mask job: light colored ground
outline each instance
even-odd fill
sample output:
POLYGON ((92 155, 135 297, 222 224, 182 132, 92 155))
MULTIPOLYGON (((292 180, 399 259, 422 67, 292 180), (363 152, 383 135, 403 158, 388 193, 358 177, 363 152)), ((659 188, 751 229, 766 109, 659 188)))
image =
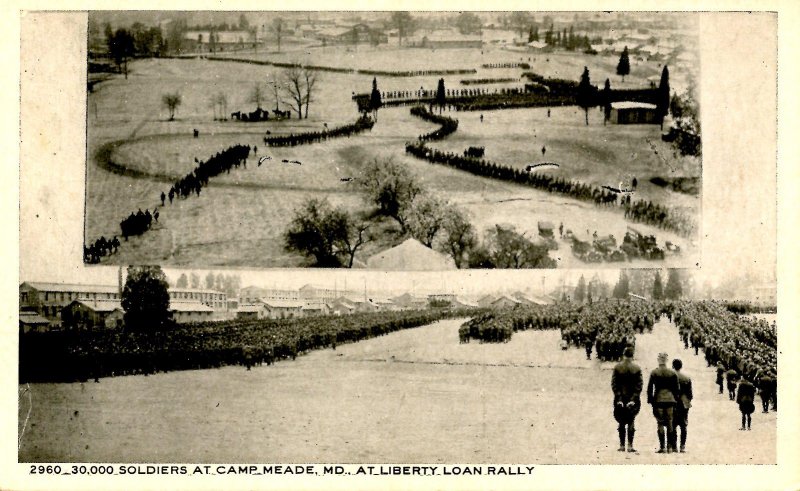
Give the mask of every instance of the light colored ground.
MULTIPOLYGON (((308 120, 251 124, 214 121, 209 98, 221 90, 228 96, 228 112, 253 106, 247 102, 254 80, 263 81, 265 88, 280 72, 273 67, 197 60, 143 60, 132 63, 129 81, 119 78, 105 82, 89 95, 86 210, 86 241, 119 235, 119 221, 139 208, 151 210, 160 203, 158 196, 169 189, 169 182, 191 171, 195 158, 204 159, 236 142, 259 146, 259 155, 271 155, 274 159, 258 168, 252 158, 247 167, 213 179, 201 195, 161 209, 159 223, 152 232, 130 240, 106 261, 121 264, 155 262, 175 266, 208 266, 289 267, 309 265, 308 259, 284 251, 282 236, 296 208, 309 197, 328 197, 333 204, 353 209, 363 208, 363 199, 354 186, 341 183, 341 177, 357 177, 364 159, 374 155, 392 156, 407 165, 432 192, 464 207, 480 233, 501 222, 534 236, 540 219, 564 224, 566 229, 612 234, 620 241, 628 225, 619 209, 605 209, 525 187, 489 180, 406 156, 403 144, 436 127, 409 115, 408 108, 382 109, 372 131, 355 136, 301 147, 266 149, 262 141, 265 130, 277 134, 323 129, 351 122, 358 118, 349 94, 368 90, 373 77, 320 72, 319 93, 308 120), (122 176, 98 167, 97 150, 111 142, 121 142, 111 154, 113 162, 152 177, 122 176), (184 97, 175 121, 167 122, 160 94, 179 89, 184 97), (304 162, 300 167, 276 163, 285 158, 304 162), (190 137, 193 128, 201 130, 199 139, 190 137)), ((616 185, 635 174, 641 184, 640 196, 699 214, 699 199, 658 188, 646 182, 650 175, 684 175, 699 171, 699 164, 676 165, 660 162, 645 139, 658 140, 657 127, 603 127, 598 112, 592 112, 592 123, 586 128, 581 111, 571 108, 557 108, 546 118, 546 110, 534 109, 486 112, 483 125, 475 112, 449 113, 461 121, 458 132, 436 146, 461 153, 469 145, 486 145, 488 159, 520 167, 537 160, 543 143, 548 149, 547 157, 564 165, 556 172, 591 183, 616 185)), ((643 233, 656 235, 661 244, 668 240, 681 246, 684 252, 657 264, 668 267, 694 266, 698 259, 699 244, 652 227, 636 226, 643 233)), ((435 86, 436 78, 383 78, 379 81, 381 90, 435 86)), ((548 75, 557 76, 580 56, 573 54, 553 57, 548 75)), ((553 255, 563 267, 585 267, 562 243, 560 253, 553 255)), ((372 242, 357 255, 361 261, 392 243, 372 242)), ((449 87, 456 87, 459 77, 445 78, 449 87)), ((653 266, 649 261, 635 261, 627 266, 653 266)), ((499 76, 495 70, 483 70, 478 76, 499 76)), ((615 262, 591 267, 616 267, 615 262)), ((273 107, 269 96, 263 107, 273 107)), ((398 53, 421 53, 413 49, 398 53)))
POLYGON ((754 414, 752 432, 738 432, 739 414, 736 405, 717 393, 713 372, 702 360, 681 347, 675 327, 662 320, 652 334, 638 336, 636 361, 648 375, 660 350, 681 358, 694 383, 695 401, 690 413, 689 437, 686 454, 658 455, 654 419, 646 404, 637 419, 637 454, 617 453, 616 424, 612 418, 611 364, 586 360, 582 349, 559 350, 557 332, 520 332, 508 344, 458 344, 457 328, 461 321, 447 321, 301 357, 248 371, 240 367, 103 379, 97 384, 33 384, 19 387, 19 428, 23 428, 19 461, 198 462, 496 463, 505 462, 551 464, 764 464, 776 462, 776 413, 754 414))

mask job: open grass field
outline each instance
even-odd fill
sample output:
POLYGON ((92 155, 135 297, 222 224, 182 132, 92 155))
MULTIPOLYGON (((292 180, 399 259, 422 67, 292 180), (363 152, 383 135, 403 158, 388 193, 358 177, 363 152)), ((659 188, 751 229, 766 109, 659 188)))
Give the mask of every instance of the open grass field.
POLYGON ((684 372, 693 379, 694 399, 689 418, 687 454, 657 455, 656 423, 646 403, 637 418, 636 453, 617 453, 616 424, 612 417, 611 362, 587 361, 582 349, 559 350, 557 331, 518 331, 507 344, 459 344, 457 331, 461 320, 445 321, 323 351, 247 371, 240 367, 101 379, 100 383, 36 384, 19 386, 20 462, 81 462, 404 463, 654 464, 775 464, 777 412, 753 414, 753 431, 740 432, 738 407, 716 391, 714 372, 702 358, 683 348, 676 328, 663 318, 650 333, 637 336, 636 360, 646 378, 661 350, 684 361, 684 372))
MULTIPOLYGON (((358 186, 341 182, 342 177, 358 177, 363 163, 377 155, 402 161, 432 192, 463 207, 480 233, 497 224, 511 224, 535 236, 538 219, 563 223, 566 229, 612 234, 620 241, 628 227, 621 210, 600 208, 533 189, 495 181, 414 159, 404 154, 404 143, 436 127, 410 115, 407 107, 381 109, 375 127, 369 132, 305 146, 266 148, 262 139, 267 130, 273 135, 322 130, 326 122, 330 128, 355 121, 358 115, 350 94, 369 90, 372 76, 319 72, 318 92, 308 119, 258 123, 214 121, 210 97, 221 91, 228 96, 228 112, 253 108, 248 98, 256 79, 266 86, 281 72, 278 68, 240 63, 185 59, 136 60, 128 80, 118 77, 102 83, 88 96, 88 122, 86 216, 86 242, 119 234, 119 221, 139 208, 152 210, 171 183, 192 170, 195 158, 202 160, 233 144, 258 145, 258 155, 273 157, 258 167, 256 157, 251 157, 247 167, 213 178, 199 198, 194 196, 159 209, 160 219, 154 230, 123 243, 118 253, 104 260, 121 264, 156 262, 167 265, 277 267, 305 266, 308 260, 284 250, 281 238, 296 208, 309 197, 328 197, 331 202, 355 211, 366 206, 358 186), (184 100, 172 122, 161 105, 162 93, 179 90, 184 100), (300 166, 279 163, 283 159, 302 161, 300 166), (200 138, 191 138, 192 129, 200 130, 200 138)), ((603 127, 600 112, 591 110, 588 128, 581 109, 553 108, 549 119, 544 108, 485 112, 482 124, 477 112, 450 112, 461 122, 457 132, 434 146, 460 153, 468 146, 487 146, 487 159, 516 166, 542 161, 541 146, 548 148, 544 159, 558 162, 562 167, 554 171, 568 178, 612 187, 634 176, 640 181, 639 196, 699 215, 699 199, 649 184, 649 177, 699 176, 699 162, 676 159, 660 140, 657 126, 603 127)), ((669 267, 689 266, 698 262, 698 243, 652 227, 636 225, 637 230, 680 245, 684 253, 659 263, 669 267)), ((381 90, 433 88, 438 77, 384 78, 378 79, 381 90)), ((397 237, 385 237, 364 247, 357 256, 357 263, 401 240, 397 237)), ((565 71, 583 55, 556 54, 550 62, 565 71)), ((416 68, 418 50, 403 50, 408 56, 396 62, 396 69, 416 68)), ((565 267, 585 265, 572 257, 565 242, 556 259, 565 267)), ((462 58, 480 67, 479 50, 444 50, 469 53, 466 58, 447 55, 451 65, 462 58)), ((479 70, 478 76, 502 76, 503 70, 479 70)), ((448 87, 458 87, 459 76, 445 79, 448 87)), ((274 107, 268 91, 263 107, 274 107)), ((649 266, 647 261, 634 261, 627 266, 649 266)), ((565 76, 542 68, 546 76, 565 76)))

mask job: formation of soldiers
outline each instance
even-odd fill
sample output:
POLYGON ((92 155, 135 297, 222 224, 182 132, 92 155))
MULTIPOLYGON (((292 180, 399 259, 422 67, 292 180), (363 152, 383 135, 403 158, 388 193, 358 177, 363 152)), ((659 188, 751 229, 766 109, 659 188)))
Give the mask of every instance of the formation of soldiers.
POLYGON ((418 142, 435 141, 440 140, 453 133, 458 129, 458 120, 444 116, 434 114, 422 106, 413 106, 410 111, 411 114, 427 121, 440 125, 440 128, 432 132, 418 136, 418 142))
MULTIPOLYGON (((120 227, 123 238, 127 241, 129 237, 143 234, 152 227, 154 221, 157 221, 159 213, 156 208, 152 214, 148 209, 143 212, 140 208, 136 213, 132 213, 120 222, 120 227)), ((118 240, 116 244, 120 244, 118 240)))
POLYGON ((441 124, 441 128, 427 134, 419 136, 417 142, 406 144, 406 152, 416 157, 430 162, 444 165, 476 175, 522 184, 553 193, 563 194, 575 199, 592 203, 602 207, 619 205, 625 207, 625 217, 630 220, 649 224, 684 235, 689 235, 695 231, 695 225, 693 220, 674 211, 667 207, 644 200, 631 201, 630 195, 620 198, 618 194, 598 187, 546 174, 539 173, 490 162, 480 158, 470 157, 451 152, 445 152, 425 146, 424 142, 438 140, 456 131, 459 122, 455 119, 434 114, 421 106, 416 106, 411 109, 411 114, 431 122, 441 124))
MULTIPOLYGON (((230 169, 242 167, 246 168, 247 159, 252 149, 249 145, 236 144, 215 154, 206 161, 194 160, 198 164, 195 170, 175 182, 167 194, 170 205, 176 197, 187 198, 193 193, 200 197, 202 187, 208 185, 209 179, 225 172, 230 173, 230 169)), ((162 192, 161 197, 162 205, 165 201, 165 196, 162 192)))
POLYGON ((368 115, 364 114, 354 123, 345 125, 329 130, 308 132, 299 134, 292 134, 285 136, 265 136, 263 140, 265 145, 273 147, 284 146, 294 146, 320 142, 331 138, 342 137, 348 137, 366 130, 371 130, 375 123, 368 115))
POLYGON ((115 235, 112 240, 107 239, 103 236, 102 236, 89 246, 88 247, 84 246, 84 262, 90 264, 96 264, 100 262, 101 258, 117 252, 120 245, 119 239, 115 235))
POLYGON ((716 382, 721 396, 727 392, 728 399, 737 404, 742 416, 741 430, 750 430, 752 414, 755 410, 756 396, 760 398, 762 413, 768 413, 770 409, 777 410, 777 326, 761 319, 743 317, 729 310, 728 305, 715 302, 698 304, 687 303, 676 310, 674 317, 678 325, 685 347, 694 349, 695 355, 702 349, 708 365, 716 367, 716 382))
POLYGON ((561 330, 562 347, 572 346, 585 349, 590 359, 593 350, 600 360, 617 360, 621 358, 625 347, 635 345, 635 334, 650 331, 660 314, 659 305, 650 303, 609 301, 595 303, 590 306, 583 306, 576 304, 562 304, 546 306, 524 307, 502 310, 493 310, 474 317, 462 325, 459 330, 459 336, 462 344, 474 339, 484 342, 508 342, 515 331, 528 330, 561 330))
POLYGON ((465 311, 438 309, 432 310, 362 313, 348 315, 277 320, 238 320, 178 325, 173 328, 154 332, 106 330, 100 331, 72 331, 26 335, 20 341, 20 381, 85 381, 102 377, 221 367, 228 365, 240 365, 247 368, 284 359, 293 359, 309 350, 329 348, 427 324, 446 318, 470 315, 465 311), (41 353, 49 353, 46 358, 41 358, 41 353))
POLYGON ((696 227, 695 221, 691 218, 687 216, 679 214, 665 206, 653 203, 648 200, 638 200, 632 203, 629 194, 625 199, 622 204, 625 208, 625 217, 631 221, 645 223, 666 230, 672 230, 683 236, 691 235, 695 231, 696 227))

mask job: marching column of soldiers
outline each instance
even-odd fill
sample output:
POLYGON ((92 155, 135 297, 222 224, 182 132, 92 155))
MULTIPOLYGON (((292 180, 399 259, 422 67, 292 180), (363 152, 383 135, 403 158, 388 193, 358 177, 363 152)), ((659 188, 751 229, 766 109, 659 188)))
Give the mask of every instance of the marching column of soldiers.
POLYGON ((96 379, 100 377, 155 373, 179 370, 212 368, 230 365, 238 365, 248 368, 281 360, 289 360, 311 350, 327 348, 335 349, 339 345, 384 335, 396 331, 425 325, 442 319, 462 317, 469 314, 462 310, 427 310, 360 313, 338 316, 248 320, 237 320, 176 325, 172 328, 158 331, 69 331, 58 337, 31 335, 22 339, 21 380, 68 381, 96 379), (37 355, 43 352, 52 353, 46 360, 37 355))
MULTIPOLYGON (((210 178, 221 174, 224 172, 230 173, 230 170, 242 166, 246 168, 246 162, 252 148, 248 145, 237 144, 217 153, 206 161, 202 161, 194 160, 198 164, 195 170, 177 181, 169 190, 168 196, 170 205, 176 197, 188 198, 193 192, 199 197, 202 187, 208 184, 210 178)), ((164 201, 162 192, 162 202, 164 201)))
POLYGON ((120 245, 119 239, 115 235, 112 240, 107 239, 103 235, 88 247, 84 246, 84 263, 94 264, 99 263, 102 257, 116 253, 120 245))
POLYGON ((735 307, 731 308, 712 302, 700 304, 687 304, 678 309, 675 316, 685 347, 690 343, 696 355, 703 349, 708 366, 716 366, 715 379, 719 395, 727 394, 728 400, 736 403, 742 417, 740 430, 750 430, 752 422, 752 414, 755 410, 756 395, 760 398, 762 413, 777 409, 777 326, 762 319, 742 318, 734 312, 743 312, 735 307))
POLYGON ((352 135, 372 128, 375 123, 368 115, 364 114, 354 123, 342 126, 329 130, 308 132, 295 135, 291 134, 287 136, 265 136, 263 140, 265 145, 272 147, 291 146, 320 142, 330 138, 343 137, 348 137, 352 135))

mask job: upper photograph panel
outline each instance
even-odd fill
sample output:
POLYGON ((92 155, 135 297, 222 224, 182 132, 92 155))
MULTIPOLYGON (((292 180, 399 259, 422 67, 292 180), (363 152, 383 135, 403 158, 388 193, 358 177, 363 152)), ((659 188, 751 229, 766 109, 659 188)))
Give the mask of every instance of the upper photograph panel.
POLYGON ((95 11, 88 14, 87 151, 84 262, 94 264, 159 264, 171 266, 274 268, 311 267, 428 270, 479 268, 693 267, 699 262, 702 164, 697 83, 700 75, 698 13, 508 12, 217 12, 95 11))

